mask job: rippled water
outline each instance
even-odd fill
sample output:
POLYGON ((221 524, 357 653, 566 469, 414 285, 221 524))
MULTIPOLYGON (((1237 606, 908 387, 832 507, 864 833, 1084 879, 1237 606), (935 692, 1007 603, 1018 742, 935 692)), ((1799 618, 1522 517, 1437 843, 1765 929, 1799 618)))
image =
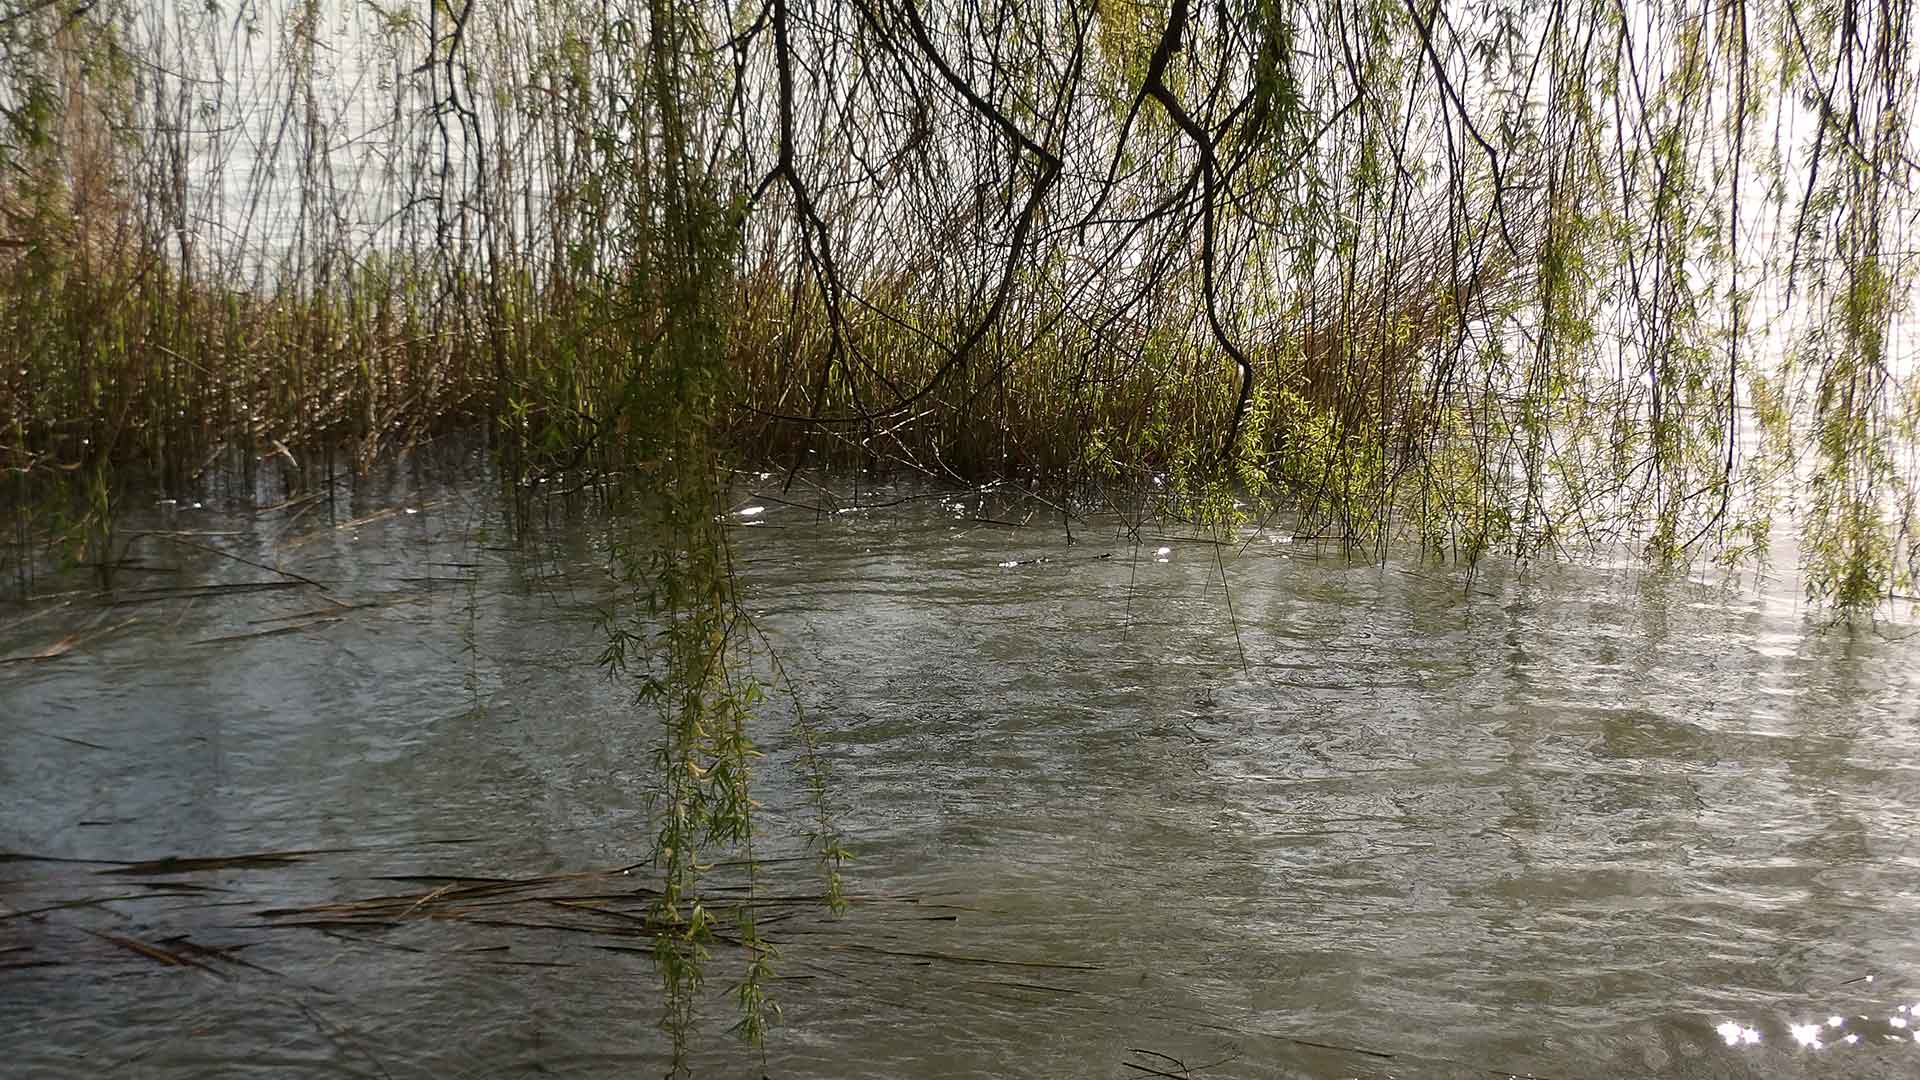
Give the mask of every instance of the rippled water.
MULTIPOLYGON (((1005 492, 823 515, 765 500, 736 535, 748 595, 829 755, 856 903, 837 921, 805 898, 820 887, 795 839, 806 824, 785 715, 768 715, 762 845, 785 1015, 761 1060, 726 1039, 730 1003, 715 1000, 694 1062, 699 1075, 857 1076, 1558 1076, 1920 1076, 1920 641, 1911 615, 1854 630, 1824 627, 1795 607, 1791 581, 1733 590, 1617 568, 1367 566, 1272 532, 1220 549, 1148 521, 1136 542, 1110 517, 1078 525, 1070 545, 1055 513, 1005 492)), ((438 486, 398 472, 342 506, 243 517, 175 507, 143 523, 177 535, 135 538, 110 607, 91 591, 0 609, 0 656, 23 656, 77 634, 58 658, 0 664, 0 849, 38 857, 0 862, 0 1060, 7 1075, 614 1075, 665 1069, 654 975, 619 913, 645 875, 600 874, 645 858, 648 731, 595 669, 605 526, 554 519, 535 543, 512 545, 486 487, 438 486), (223 856, 305 850, 283 862, 204 869, 61 861, 223 856), (211 583, 286 581, 229 555, 313 578, 343 611, 305 585, 245 593, 182 592, 211 583), (379 910, 329 906, 383 895, 409 897, 379 910)))

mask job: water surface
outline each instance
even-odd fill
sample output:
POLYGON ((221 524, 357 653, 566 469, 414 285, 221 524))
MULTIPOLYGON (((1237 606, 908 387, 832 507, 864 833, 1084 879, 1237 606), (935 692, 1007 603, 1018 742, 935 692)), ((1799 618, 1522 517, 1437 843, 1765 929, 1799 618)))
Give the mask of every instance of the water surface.
MULTIPOLYGON (((865 494, 873 509, 825 514, 760 498, 735 535, 748 598, 827 754, 855 904, 837 921, 818 909, 788 707, 768 708, 760 845, 785 1016, 761 1059, 727 1040, 728 1002, 715 1000, 694 1062, 698 1075, 821 1076, 1300 1076, 1915 1076, 1920 1067, 1920 851, 1920 639, 1910 616, 1832 629, 1794 605, 1791 580, 1730 589, 1626 568, 1372 566, 1272 531, 1217 548, 1170 524, 1094 517, 1065 537, 1058 514, 1008 490, 948 499, 865 494)), ((668 1061, 644 939, 631 935, 650 832, 644 803, 653 731, 596 669, 607 525, 554 513, 531 542, 513 542, 489 490, 396 472, 337 504, 250 515, 176 506, 144 516, 110 596, 83 579, 65 596, 0 608, 0 656, 30 655, 74 634, 62 656, 0 665, 0 849, 37 857, 0 863, 0 1052, 11 1076, 499 1076, 658 1074, 668 1061), (290 851, 297 859, 202 869, 125 862, 290 851), (581 874, 479 894, 471 880, 581 874), (380 909, 325 906, 384 896, 413 897, 380 909)))

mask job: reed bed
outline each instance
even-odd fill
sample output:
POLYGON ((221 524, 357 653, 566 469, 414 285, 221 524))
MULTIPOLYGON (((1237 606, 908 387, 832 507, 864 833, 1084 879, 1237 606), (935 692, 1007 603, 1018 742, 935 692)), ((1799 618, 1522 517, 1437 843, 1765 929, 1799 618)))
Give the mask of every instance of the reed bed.
POLYGON ((1520 15, 1296 5, 1252 15, 1178 4, 1164 25, 1093 5, 952 10, 920 5, 519 4, 353 5, 316 0, 206 7, 106 0, 78 11, 27 3, 0 22, 0 166, 0 454, 17 549, 47 535, 83 544, 125 491, 191 494, 221 472, 250 496, 277 500, 439 434, 481 431, 509 483, 571 474, 639 480, 660 456, 640 403, 670 381, 686 317, 670 287, 668 197, 684 179, 662 154, 663 122, 675 115, 725 272, 713 280, 724 359, 712 421, 719 453, 777 469, 820 464, 891 470, 952 484, 1015 475, 1073 486, 1174 484, 1203 517, 1246 497, 1287 503, 1308 528, 1380 548, 1398 536, 1466 559, 1626 543, 1657 559, 1763 557, 1775 519, 1798 518, 1815 593, 1868 607, 1914 581, 1916 383, 1909 348, 1911 140, 1899 105, 1916 87, 1914 63, 1884 19, 1848 36, 1791 1, 1763 15, 1802 34, 1763 45, 1744 24, 1657 10, 1630 27, 1584 9, 1520 15), (643 94, 658 43, 678 32, 689 42, 682 100, 643 94), (1854 110, 1804 111, 1795 96, 1855 61, 1854 110))

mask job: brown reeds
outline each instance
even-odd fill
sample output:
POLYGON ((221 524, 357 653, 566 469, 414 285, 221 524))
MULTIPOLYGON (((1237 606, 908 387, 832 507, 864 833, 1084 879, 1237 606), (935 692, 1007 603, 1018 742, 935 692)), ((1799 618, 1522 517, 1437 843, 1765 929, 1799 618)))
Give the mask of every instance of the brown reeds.
POLYGON ((0 185, 0 445, 18 545, 31 533, 85 534, 130 484, 183 493, 228 470, 245 496, 279 500, 441 432, 483 430, 508 478, 636 475, 632 410, 680 329, 662 282, 658 104, 633 93, 657 19, 691 18, 710 45, 688 83, 688 139, 728 221, 727 379, 715 420, 723 452, 780 466, 861 465, 952 483, 1023 474, 1094 486, 1169 478, 1203 508, 1226 487, 1294 504, 1306 529, 1381 544, 1399 528, 1457 555, 1628 540, 1663 558, 1764 549, 1781 462, 1815 457, 1845 497, 1812 499, 1817 549, 1877 570, 1821 572, 1855 598, 1911 579, 1911 489, 1914 382, 1894 324, 1911 287, 1899 242, 1911 142, 1896 102, 1920 83, 1891 23, 1830 41, 1791 35, 1779 87, 1744 24, 1591 25, 1592 11, 1553 8, 1516 35, 1475 13, 1306 3, 1244 13, 1177 5, 1160 26, 1077 5, 941 11, 917 3, 752 5, 745 11, 491 1, 418 10, 314 1, 221 14, 187 5, 33 6, 4 23, 6 136, 0 185), (1799 116, 1790 100, 1844 60, 1870 72, 1857 109, 1799 116), (1765 111, 1812 134, 1768 151, 1794 183, 1749 191, 1765 111), (1497 39, 1514 63, 1483 69, 1462 58, 1497 39), (1872 140, 1841 121, 1885 114, 1872 140), (1852 148, 1847 172, 1824 167, 1835 144, 1852 148), (1766 436, 1762 450, 1743 450, 1742 424, 1766 436))
MULTIPOLYGON (((605 260, 621 242, 619 193, 600 171, 594 126, 610 123, 581 53, 598 29, 571 13, 523 28, 503 9, 465 41, 534 95, 518 109, 492 94, 486 118, 472 112, 473 55, 439 56, 423 75, 442 100, 417 102, 423 70, 409 69, 400 27, 355 25, 370 47, 357 73, 328 68, 325 25, 292 6, 260 41, 193 16, 111 9, 74 21, 49 11, 23 20, 52 57, 38 77, 63 100, 59 119, 0 192, 10 230, 0 258, 0 294, 14 298, 4 340, 11 501, 29 501, 36 482, 99 475, 184 493, 219 469, 241 469, 247 492, 280 497, 435 433, 495 424, 531 471, 617 458, 616 404, 639 384, 628 365, 632 339, 661 333, 662 315, 638 311, 607 281, 605 260), (390 97, 328 98, 329 86, 348 75, 368 81, 383 68, 398 74, 390 97), (371 113, 398 129, 360 139, 352 153, 328 145, 371 113), (96 76, 102 56, 137 60, 112 83, 96 76), (235 71, 260 85, 261 101, 234 100, 235 71), (381 204, 397 204, 387 220, 365 220, 381 204)), ((1145 282, 1147 302, 1079 312, 1064 305, 1074 280, 1016 282, 1003 319, 964 367, 944 377, 938 343, 964 331, 968 302, 939 247, 871 248, 869 264, 841 263, 834 310, 771 234, 739 271, 730 352, 735 381, 730 439, 740 452, 769 459, 869 464, 967 482, 1012 473, 1069 476, 1107 449, 1132 469, 1167 469, 1185 446, 1215 434, 1235 403, 1191 331, 1196 309, 1178 297, 1182 273, 1145 282), (913 408, 895 407, 900 394, 924 387, 913 408)), ((1258 386, 1305 382, 1315 403, 1329 403, 1372 350, 1330 345, 1362 320, 1350 302, 1329 330, 1296 313, 1253 352, 1258 386)), ((987 224, 957 207, 925 234, 934 243, 973 244, 987 224)))

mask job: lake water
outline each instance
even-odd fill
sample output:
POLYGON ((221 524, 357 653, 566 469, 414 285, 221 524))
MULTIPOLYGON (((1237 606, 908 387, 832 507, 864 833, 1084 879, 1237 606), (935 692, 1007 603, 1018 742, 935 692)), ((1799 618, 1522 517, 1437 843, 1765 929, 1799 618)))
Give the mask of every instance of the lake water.
MULTIPOLYGON (((1622 568, 1369 566, 1273 529, 1220 549, 1173 525, 1093 515, 1067 539, 1058 514, 1012 489, 946 498, 863 491, 870 508, 822 515, 746 485, 736 538, 746 593, 827 753, 837 818, 855 852, 845 917, 820 910, 786 709, 769 707, 760 780, 765 931, 781 944, 780 1022, 761 1057, 728 1039, 731 1003, 715 996, 693 1057, 694 1074, 779 1076, 1904 1077, 1920 1074, 1920 625, 1900 614, 1871 628, 1827 627, 1796 606, 1792 581, 1732 589, 1622 568)), ((338 503, 257 514, 178 506, 135 515, 117 587, 0 606, 0 657, 67 648, 53 659, 0 663, 0 850, 0 1073, 36 1077, 649 1075, 669 1063, 645 939, 634 935, 650 832, 644 803, 653 733, 595 667, 607 525, 555 512, 515 543, 490 487, 396 467, 338 503), (151 859, 279 855, 201 867, 151 859)), ((843 510, 854 501, 796 487, 784 499, 843 510)), ((723 992, 735 958, 720 950, 710 988, 723 992)), ((717 895, 743 880, 735 864, 714 870, 717 895)))

